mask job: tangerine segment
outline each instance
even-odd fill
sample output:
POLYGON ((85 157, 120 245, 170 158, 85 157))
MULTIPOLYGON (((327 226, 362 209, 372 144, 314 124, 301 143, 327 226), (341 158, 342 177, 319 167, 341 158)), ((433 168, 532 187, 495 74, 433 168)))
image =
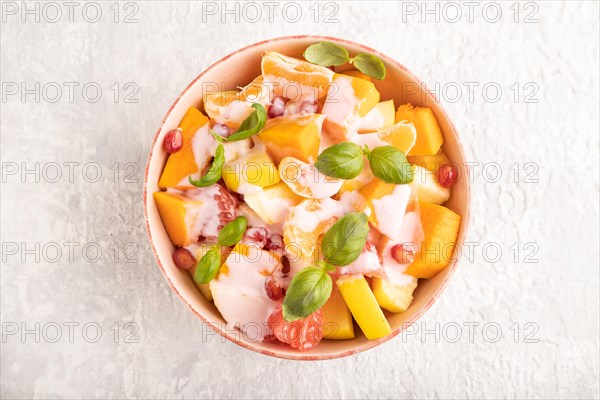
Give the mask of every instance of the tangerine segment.
POLYGON ((328 68, 310 63, 302 60, 286 56, 273 51, 267 51, 263 57, 261 64, 262 74, 266 82, 272 83, 275 94, 281 95, 294 101, 302 99, 310 101, 315 101, 320 98, 324 97, 327 93, 327 89, 333 78, 334 72, 328 68))
POLYGON ((183 143, 182 147, 178 152, 170 154, 160 179, 159 186, 162 190, 168 187, 181 188, 189 187, 189 184, 182 185, 181 182, 187 176, 198 172, 199 168, 193 150, 192 139, 198 130, 209 123, 209 119, 194 107, 190 107, 187 111, 179 125, 183 135, 183 143))
POLYGON ((294 157, 305 162, 315 161, 318 154, 321 138, 321 132, 324 116, 319 114, 311 114, 303 115, 297 114, 270 119, 257 137, 263 142, 274 161, 278 164, 284 157, 289 156, 294 157))
POLYGON ((437 120, 431 109, 427 107, 418 107, 408 103, 399 107, 396 113, 396 121, 398 122, 406 120, 415 125, 417 136, 416 141, 414 146, 409 153, 411 155, 432 155, 438 152, 443 142, 443 137, 437 120))
POLYGON ((230 128, 237 129, 242 122, 253 112, 252 103, 259 103, 263 105, 270 103, 271 99, 271 93, 268 87, 263 84, 263 78, 260 74, 254 80, 244 87, 240 91, 232 90, 209 93, 204 96, 204 109, 208 116, 217 123, 228 125, 230 128))
POLYGON ((406 155, 413 149, 417 140, 417 131, 414 125, 405 121, 401 121, 392 126, 391 128, 383 130, 377 132, 379 138, 390 144, 398 149, 406 155))
POLYGON ((419 202, 421 210, 420 216, 423 227, 425 238, 420 249, 415 256, 415 259, 407 269, 405 273, 415 277, 429 279, 434 277, 435 275, 448 266, 453 256, 453 251, 457 238, 461 220, 460 215, 445 207, 438 205, 419 202))

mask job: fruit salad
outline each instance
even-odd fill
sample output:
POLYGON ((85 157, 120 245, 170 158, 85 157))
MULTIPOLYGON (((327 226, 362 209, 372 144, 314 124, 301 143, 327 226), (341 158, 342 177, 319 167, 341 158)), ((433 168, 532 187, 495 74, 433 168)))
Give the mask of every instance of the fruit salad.
POLYGON ((361 334, 371 341, 392 334, 388 316, 408 311, 420 281, 430 279, 449 265, 462 218, 445 206, 460 171, 443 152, 443 134, 431 108, 410 104, 394 104, 394 99, 381 99, 377 86, 386 76, 385 64, 375 55, 363 53, 351 56, 345 48, 325 41, 308 46, 302 60, 269 50, 261 56, 261 74, 239 89, 204 94, 200 108, 189 107, 178 127, 167 133, 162 146, 169 155, 153 197, 165 228, 174 246, 173 261, 178 268, 186 271, 206 300, 213 303, 229 327, 243 333, 259 331, 258 338, 306 352, 324 340, 348 340, 361 334))

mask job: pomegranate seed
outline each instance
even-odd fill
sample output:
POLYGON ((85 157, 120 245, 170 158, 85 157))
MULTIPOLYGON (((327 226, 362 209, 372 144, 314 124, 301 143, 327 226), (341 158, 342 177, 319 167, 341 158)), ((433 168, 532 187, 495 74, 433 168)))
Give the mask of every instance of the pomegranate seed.
POLYGON ((269 276, 265 281, 265 287, 266 293, 267 295, 270 299, 275 301, 280 299, 283 298, 284 294, 283 288, 277 283, 273 277, 269 276))
POLYGON ((282 268, 281 272, 284 274, 288 274, 289 273, 291 268, 290 263, 287 257, 286 256, 282 256, 281 260, 282 268))
POLYGON ((247 229, 241 241, 242 244, 246 244, 250 245, 255 246, 261 249, 264 248, 267 243, 267 239, 268 231, 263 227, 259 227, 255 228, 251 228, 247 229))
POLYGON ((415 260, 415 250, 409 245, 403 243, 394 245, 391 249, 391 254, 395 261, 402 264, 411 263, 415 260))
POLYGON ((164 139, 163 146, 166 152, 171 153, 176 153, 182 148, 183 144, 183 139, 182 130, 179 128, 171 130, 167 133, 164 139))
POLYGON ((175 264, 178 268, 187 270, 193 266, 196 262, 195 258, 189 250, 185 248, 177 248, 174 252, 172 257, 175 264))
POLYGON ((273 234, 267 240, 265 248, 268 250, 274 251, 283 250, 284 246, 284 242, 282 236, 278 234, 273 234))
POLYGON ((449 188, 457 181, 458 177, 458 170, 456 166, 452 164, 444 164, 438 169, 437 174, 437 179, 439 184, 445 188, 449 188))
POLYGON ((300 105, 299 112, 302 114, 308 114, 317 113, 318 111, 318 104, 315 102, 305 101, 300 105))
POLYGON ((231 133, 231 129, 226 125, 222 124, 215 124, 212 129, 216 134, 222 137, 229 137, 231 133))
POLYGON ((285 104, 286 102, 283 97, 277 96, 273 98, 273 100, 271 105, 268 110, 268 117, 271 118, 275 118, 284 115, 285 109, 285 104))

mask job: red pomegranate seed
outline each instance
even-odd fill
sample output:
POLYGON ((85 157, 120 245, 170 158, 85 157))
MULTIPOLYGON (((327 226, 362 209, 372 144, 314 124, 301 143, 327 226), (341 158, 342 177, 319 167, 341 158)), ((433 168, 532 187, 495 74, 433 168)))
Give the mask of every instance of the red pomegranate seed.
POLYGON ((438 169, 437 174, 437 179, 439 184, 445 188, 449 188, 457 181, 458 177, 458 170, 456 166, 452 164, 444 164, 438 169))
POLYGON ((284 246, 284 242, 282 236, 278 234, 272 234, 268 239, 266 244, 265 249, 273 251, 283 250, 284 246))
POLYGON ((212 130, 218 135, 222 137, 229 137, 231 133, 231 129, 226 125, 222 124, 217 124, 213 126, 212 130))
POLYGON ((316 102, 304 101, 300 106, 298 111, 302 114, 308 114, 317 113, 318 111, 318 105, 316 102))
POLYGON ((266 278, 265 283, 265 289, 268 297, 272 300, 277 300, 282 299, 284 295, 283 288, 277 283, 273 277, 270 276, 266 278))
POLYGON ((409 245, 403 243, 394 245, 391 249, 391 254, 395 261, 402 264, 411 263, 414 261, 415 255, 415 250, 409 245))
POLYGON ((288 274, 289 273, 291 268, 290 263, 287 257, 286 256, 282 256, 281 260, 282 268, 281 272, 284 274, 288 274))
POLYGON ((273 100, 271 105, 268 110, 268 117, 271 118, 275 118, 284 115, 285 109, 285 103, 286 103, 283 97, 277 96, 273 98, 273 100))
POLYGON ((265 247, 267 240, 268 231, 263 227, 258 227, 256 228, 251 228, 247 229, 241 241, 242 244, 254 245, 261 249, 265 247))
POLYGON ((165 150, 169 153, 176 153, 182 148, 183 144, 183 139, 182 130, 179 128, 171 130, 167 133, 164 139, 163 146, 165 150))
POLYGON ((188 269, 192 267, 196 262, 195 258, 191 252, 185 248, 177 248, 174 252, 172 257, 175 264, 178 268, 184 269, 188 269))

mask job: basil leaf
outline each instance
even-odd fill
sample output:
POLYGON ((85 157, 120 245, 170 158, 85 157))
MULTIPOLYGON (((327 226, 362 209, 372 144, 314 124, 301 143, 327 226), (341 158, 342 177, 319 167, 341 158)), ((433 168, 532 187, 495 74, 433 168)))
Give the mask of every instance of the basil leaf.
POLYGON ((345 142, 329 147, 319 154, 315 163, 315 167, 324 174, 331 177, 343 179, 353 179, 359 175, 363 168, 364 162, 362 149, 356 144, 349 142, 345 142))
POLYGON ((313 266, 310 266, 303 269, 293 277, 286 292, 282 307, 283 315, 284 319, 289 322, 306 317, 321 308, 327 301, 331 295, 332 287, 332 282, 331 278, 325 269, 313 266))
POLYGON ((413 170, 403 153, 393 146, 380 146, 371 150, 368 156, 370 163, 370 167, 374 175, 374 176, 387 183, 400 184, 407 184, 413 181, 413 170))
POLYGON ((247 219, 243 216, 239 216, 234 220, 225 225, 221 230, 218 235, 218 244, 226 247, 233 246, 239 242, 242 238, 246 230, 247 226, 247 219))
POLYGON ((267 112, 263 105, 259 103, 253 103, 251 107, 255 109, 242 123, 237 131, 230 136, 223 139, 228 142, 233 141, 237 141, 241 140, 246 139, 260 132, 263 128, 266 122, 267 116, 267 112))
POLYGON ((367 75, 376 79, 381 80, 385 78, 386 74, 386 69, 384 64, 382 60, 378 57, 374 55, 365 53, 361 53, 353 57, 351 61, 356 68, 363 73, 367 75))
POLYGON ((369 229, 367 216, 361 212, 352 212, 345 215, 336 222, 327 232, 323 237, 321 247, 323 255, 326 261, 336 266, 342 266, 350 264, 358 258, 362 252, 366 242, 369 229))
POLYGON ((310 46, 305 50, 303 55, 306 60, 315 64, 327 67, 342 65, 349 61, 349 55, 347 49, 330 42, 320 42, 310 46))
POLYGON ((205 187, 210 186, 220 180, 223 166, 225 162, 224 152, 224 148, 222 144, 219 144, 216 150, 212 165, 210 167, 205 175, 194 181, 190 175, 189 177, 189 181, 193 186, 200 187, 205 187))
POLYGON ((205 284, 211 281, 216 275, 221 265, 221 253, 220 249, 218 245, 213 245, 204 255, 198 262, 196 270, 194 276, 194 281, 198 283, 205 284))

